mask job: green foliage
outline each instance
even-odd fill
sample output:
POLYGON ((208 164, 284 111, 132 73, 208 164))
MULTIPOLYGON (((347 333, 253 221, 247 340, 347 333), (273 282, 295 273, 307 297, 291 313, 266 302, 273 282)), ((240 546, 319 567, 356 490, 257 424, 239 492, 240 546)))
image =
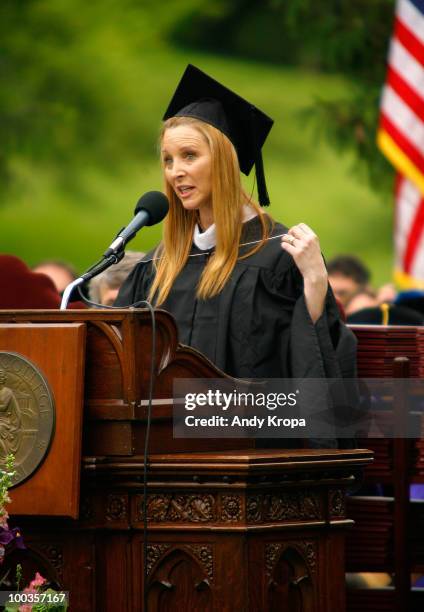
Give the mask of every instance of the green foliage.
POLYGON ((118 153, 125 149, 127 156, 143 156, 150 151, 157 127, 146 121, 141 111, 142 99, 151 95, 152 76, 146 62, 138 55, 151 45, 154 49, 156 31, 147 12, 151 2, 140 3, 135 0, 94 0, 89 3, 82 0, 5 0, 0 5, 0 43, 1 65, 0 98, 0 130, 2 143, 0 155, 0 187, 17 186, 22 180, 21 161, 52 169, 56 179, 69 191, 83 189, 78 177, 80 170, 94 158, 109 173, 123 164, 118 153))
POLYGON ((22 565, 18 563, 16 567, 15 579, 16 585, 16 589, 18 592, 21 588, 23 577, 22 565))
POLYGON ((0 525, 3 523, 7 514, 5 507, 10 502, 10 498, 8 492, 13 483, 13 477, 15 474, 14 468, 15 458, 13 454, 6 455, 5 470, 0 470, 0 525))
MULTIPOLYGON (((276 120, 264 150, 264 161, 272 203, 270 211, 275 218, 287 223, 306 221, 318 232, 327 257, 342 250, 359 252, 373 269, 376 281, 388 280, 391 262, 391 212, 369 191, 362 174, 359 181, 348 174, 353 162, 350 140, 360 130, 355 121, 350 122, 338 100, 349 102, 356 92, 351 71, 347 77, 330 74, 331 63, 323 64, 317 33, 317 50, 298 25, 300 0, 281 3, 252 2, 249 11, 242 0, 168 0, 164 4, 151 0, 5 0, 0 3, 0 192, 0 223, 3 229, 1 251, 16 254, 31 264, 46 258, 61 258, 71 261, 82 271, 98 258, 121 226, 131 217, 134 204, 143 191, 161 188, 162 182, 157 156, 156 143, 161 116, 177 81, 187 63, 194 63, 255 102, 276 120), (271 61, 251 61, 252 54, 239 45, 236 58, 228 55, 229 43, 245 44, 249 37, 259 50, 272 43, 278 49, 297 37, 297 49, 304 66, 293 68, 271 61), (276 15, 282 3, 292 11, 286 16, 290 27, 283 37, 276 15), (262 24, 272 7, 274 35, 268 35, 262 24), (329 136, 338 144, 337 124, 344 128, 336 153, 326 144, 329 136), (325 100, 318 122, 313 119, 317 112, 314 100, 325 100), (342 115, 334 124, 321 118, 336 111, 342 115), (175 46, 177 24, 187 30, 175 46), (208 34, 215 53, 205 52, 205 41, 208 34), (196 52, 191 45, 194 34, 198 36, 196 52), (381 229, 377 237, 371 234, 377 224, 381 229), (200 14, 206 15, 203 27, 199 27, 200 14), (243 26, 250 14, 253 26, 243 26), (314 108, 305 115, 300 110, 314 108), (255 25, 255 36, 248 34, 255 25)), ((147 251, 159 241, 160 227, 143 229, 130 248, 147 251)), ((373 148, 373 133, 367 131, 367 147, 373 148)), ((253 189, 253 178, 245 180, 250 193, 253 189)), ((333 0, 321 7, 329 14, 333 0)), ((384 20, 391 21, 393 10, 389 8, 384 20)))
POLYGON ((174 24, 172 35, 179 44, 211 49, 215 52, 221 51, 270 62, 305 66, 344 73, 373 81, 377 75, 381 79, 384 74, 384 66, 387 44, 393 22, 394 0, 354 0, 328 0, 324 4, 311 0, 266 0, 259 2, 255 0, 204 0, 193 5, 192 11, 184 16, 182 20, 174 24))
POLYGON ((378 120, 378 101, 380 93, 380 88, 372 90, 356 87, 350 97, 342 97, 335 100, 324 99, 320 96, 316 98, 315 102, 300 113, 311 125, 319 138, 323 138, 333 146, 335 150, 341 153, 351 150, 355 153, 353 168, 359 179, 367 181, 376 191, 388 197, 393 191, 393 168, 384 156, 380 154, 376 147, 376 127, 378 120))

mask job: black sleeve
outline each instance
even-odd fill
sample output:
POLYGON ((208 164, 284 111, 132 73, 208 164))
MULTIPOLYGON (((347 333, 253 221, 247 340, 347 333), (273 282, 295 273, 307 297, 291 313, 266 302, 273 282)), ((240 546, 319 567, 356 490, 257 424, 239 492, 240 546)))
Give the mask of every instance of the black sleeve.
MULTIPOLYGON (((285 292, 290 291, 295 299, 292 314, 290 328, 288 360, 292 378, 301 379, 309 378, 320 379, 332 379, 330 383, 322 380, 322 402, 321 409, 328 412, 335 423, 348 426, 351 432, 352 412, 358 403, 358 392, 356 382, 356 339, 353 333, 342 321, 332 290, 328 287, 323 313, 314 324, 308 311, 303 291, 303 278, 294 262, 285 275, 283 284, 285 292)), ((336 441, 336 435, 334 439, 319 439, 309 440, 312 447, 351 447, 356 444, 350 437, 336 441)), ((320 401, 315 397, 311 400, 319 405, 320 401)), ((335 425, 334 432, 338 430, 339 425, 335 425)))
POLYGON ((290 352, 289 359, 291 374, 293 378, 335 378, 348 377, 352 378, 356 376, 356 337, 346 326, 341 319, 337 304, 329 285, 322 315, 314 324, 308 311, 303 290, 303 278, 293 260, 291 265, 280 278, 281 289, 292 296, 294 300, 290 329, 290 352))
POLYGON ((150 287, 154 277, 154 273, 151 258, 147 261, 142 260, 132 271, 124 282, 115 301, 114 306, 121 307, 127 307, 143 300, 147 300, 150 287))

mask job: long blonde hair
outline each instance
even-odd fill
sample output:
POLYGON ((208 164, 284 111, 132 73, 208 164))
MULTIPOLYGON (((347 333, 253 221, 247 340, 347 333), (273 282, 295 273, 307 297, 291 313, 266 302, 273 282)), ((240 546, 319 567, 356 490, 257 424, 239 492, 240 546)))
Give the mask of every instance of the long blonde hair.
MULTIPOLYGON (((197 298, 207 299, 221 292, 229 278, 238 259, 239 244, 242 230, 243 207, 246 203, 257 212, 262 228, 262 237, 260 242, 251 250, 239 259, 248 257, 262 247, 269 235, 269 218, 262 214, 260 206, 251 200, 242 187, 238 160, 236 152, 230 140, 216 128, 200 120, 190 117, 172 117, 164 123, 160 137, 161 142, 166 130, 181 126, 189 126, 197 130, 205 139, 209 146, 211 154, 212 208, 216 231, 216 247, 213 255, 208 261, 201 276, 197 289, 197 298)), ((198 218, 195 210, 190 211, 185 209, 169 183, 165 181, 165 188, 170 204, 169 212, 164 222, 163 240, 155 252, 154 264, 156 273, 148 298, 151 302, 155 297, 156 307, 164 303, 177 276, 185 265, 191 250, 194 228, 198 218)))

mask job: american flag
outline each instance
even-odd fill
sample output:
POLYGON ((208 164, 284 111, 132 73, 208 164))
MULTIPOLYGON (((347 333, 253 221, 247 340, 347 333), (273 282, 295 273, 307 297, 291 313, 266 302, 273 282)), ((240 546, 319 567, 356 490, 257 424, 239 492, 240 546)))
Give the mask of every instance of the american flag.
POLYGON ((396 265, 395 278, 400 287, 405 288, 419 287, 424 289, 424 0, 398 0, 396 6, 395 25, 388 56, 388 66, 386 83, 383 89, 379 129, 377 139, 379 147, 396 169, 398 173, 395 192, 396 199, 395 236, 396 265))

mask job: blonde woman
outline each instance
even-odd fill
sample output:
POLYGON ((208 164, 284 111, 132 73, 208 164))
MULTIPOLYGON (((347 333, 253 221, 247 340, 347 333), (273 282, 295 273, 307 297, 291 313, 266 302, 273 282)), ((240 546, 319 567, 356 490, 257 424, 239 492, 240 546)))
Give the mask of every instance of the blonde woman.
POLYGON ((220 368, 232 376, 244 378, 321 377, 355 376, 355 342, 353 336, 340 320, 338 309, 331 291, 317 236, 304 222, 289 229, 271 219, 262 208, 268 201, 262 163, 261 150, 273 121, 256 108, 193 66, 188 66, 165 114, 160 141, 161 157, 166 189, 170 204, 161 244, 138 264, 121 289, 115 305, 124 306, 146 299, 173 314, 179 329, 180 341, 199 350, 220 368), (242 188, 240 172, 248 173, 255 164, 260 205, 254 202, 242 188))

